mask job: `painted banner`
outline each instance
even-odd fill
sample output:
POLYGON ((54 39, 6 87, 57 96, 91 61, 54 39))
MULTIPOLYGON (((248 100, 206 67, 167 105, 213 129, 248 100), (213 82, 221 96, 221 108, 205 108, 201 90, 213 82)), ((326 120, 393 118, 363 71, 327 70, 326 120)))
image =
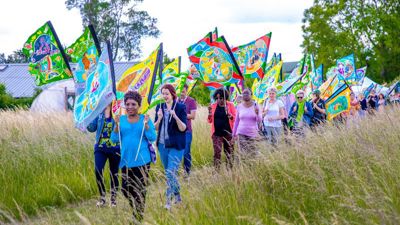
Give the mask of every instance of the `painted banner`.
POLYGON ((278 82, 283 63, 281 60, 277 65, 272 68, 264 77, 262 80, 258 81, 255 79, 252 87, 253 97, 256 102, 260 104, 264 101, 267 96, 267 89, 270 87, 275 86, 278 82))
POLYGON ((271 33, 263 36, 247 44, 232 48, 232 52, 243 76, 247 78, 255 78, 262 79, 265 73, 265 70, 268 53, 271 37, 271 33))
POLYGON ((328 79, 330 77, 334 77, 338 75, 339 74, 337 66, 333 66, 329 68, 326 75, 326 79, 328 79))
POLYGON ((22 50, 23 54, 29 59, 29 72, 35 79, 35 83, 39 86, 49 84, 49 83, 66 79, 72 78, 72 73, 62 46, 50 21, 48 21, 31 35, 26 41, 22 50))
POLYGON ((362 82, 366 74, 367 66, 360 68, 356 70, 356 81, 357 85, 362 85, 362 82))
POLYGON ((185 84, 187 77, 188 73, 180 73, 181 59, 180 57, 179 57, 175 59, 169 64, 164 68, 162 70, 161 76, 157 76, 154 86, 153 90, 153 94, 150 108, 151 108, 164 101, 163 100, 161 93, 161 89, 162 85, 167 84, 171 84, 175 89, 178 97, 179 96, 180 96, 182 90, 185 84))
POLYGON ((140 113, 146 113, 149 109, 153 93, 154 85, 156 78, 157 74, 159 71, 159 67, 162 62, 163 51, 162 48, 162 42, 158 48, 151 53, 150 56, 143 61, 131 67, 124 72, 121 77, 116 86, 117 96, 117 100, 113 104, 113 111, 114 115, 122 114, 121 108, 123 101, 124 94, 129 90, 137 91, 142 97, 142 101, 140 113))
POLYGON ((340 75, 337 75, 333 77, 329 77, 318 89, 319 89, 321 93, 320 98, 324 100, 326 100, 341 86, 342 82, 339 81, 338 76, 340 75))
POLYGON ((212 38, 211 36, 212 41, 214 41, 218 39, 218 30, 216 26, 214 30, 212 33, 212 38))
POLYGON ((83 34, 70 46, 66 50, 66 54, 70 57, 72 62, 78 64, 73 72, 75 84, 76 92, 79 93, 85 88, 85 83, 87 79, 87 75, 91 73, 94 69, 98 61, 99 55, 101 54, 101 50, 93 26, 89 25, 85 30, 83 34))
POLYGON ((75 123, 77 127, 81 129, 85 129, 89 123, 93 121, 115 98, 115 78, 113 68, 112 55, 109 43, 102 49, 102 53, 96 66, 94 70, 89 74, 85 83, 85 88, 81 94, 77 96, 75 100, 74 115, 75 123))
POLYGON ((243 79, 242 75, 231 51, 223 35, 215 41, 211 42, 209 38, 205 38, 204 41, 199 42, 194 48, 189 47, 188 50, 189 59, 195 66, 200 75, 199 79, 203 81, 204 85, 211 89, 216 88, 223 86, 227 86, 233 83, 237 83, 241 79, 243 79))
POLYGON ((356 70, 355 63, 354 54, 351 54, 338 60, 337 61, 337 65, 338 71, 341 76, 340 79, 343 78, 346 82, 351 83, 357 83, 358 81, 356 78, 356 70))
POLYGON ((340 113, 349 111, 350 109, 350 97, 351 91, 349 87, 345 84, 343 84, 331 98, 327 99, 326 103, 326 107, 327 119, 330 120, 339 115, 340 113))
POLYGON ((312 85, 313 83, 313 88, 314 90, 319 88, 323 83, 323 64, 321 64, 315 71, 315 73, 312 73, 311 77, 312 85))

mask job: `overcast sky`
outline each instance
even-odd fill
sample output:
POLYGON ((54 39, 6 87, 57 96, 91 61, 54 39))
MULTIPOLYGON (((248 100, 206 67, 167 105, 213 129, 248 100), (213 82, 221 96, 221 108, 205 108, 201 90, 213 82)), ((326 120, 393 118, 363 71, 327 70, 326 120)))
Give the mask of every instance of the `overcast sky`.
MULTIPOLYGON (((200 1, 188 0, 145 0, 139 7, 148 11, 150 15, 158 19, 158 24, 161 34, 157 39, 153 38, 145 39, 142 43, 143 57, 147 56, 160 42, 164 42, 164 51, 171 57, 183 56, 183 68, 189 65, 186 48, 200 39, 208 32, 217 27, 219 35, 224 35, 229 45, 235 46, 247 43, 267 33, 272 32, 270 48, 268 60, 274 52, 281 53, 284 61, 298 61, 302 56, 300 45, 302 41, 301 22, 304 10, 312 5, 313 0, 204 0, 200 1)), ((68 11, 64 5, 65 0, 14 0, 3 2, 0 11, 0 53, 10 54, 17 49, 21 49, 27 38, 39 27, 47 21, 51 20, 62 43, 68 46, 82 33, 82 24, 80 15, 78 10, 68 11)))

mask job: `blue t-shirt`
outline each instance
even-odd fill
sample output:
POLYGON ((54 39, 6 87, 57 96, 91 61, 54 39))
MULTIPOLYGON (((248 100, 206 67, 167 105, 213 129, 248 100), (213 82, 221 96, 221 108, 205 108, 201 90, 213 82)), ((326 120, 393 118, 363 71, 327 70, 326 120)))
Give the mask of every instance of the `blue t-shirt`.
MULTIPOLYGON (((119 167, 121 168, 125 167, 129 168, 142 166, 147 164, 151 162, 150 149, 149 151, 148 142, 154 142, 156 139, 156 131, 153 122, 149 119, 148 123, 149 127, 147 131, 144 127, 144 115, 140 115, 138 122, 130 123, 127 116, 124 115, 120 117, 120 124, 119 126, 121 138, 120 146, 121 150, 121 159, 119 167), (139 149, 139 144, 141 137, 143 129, 144 129, 143 137, 139 149), (137 159, 135 160, 136 155, 138 155, 137 159)), ((111 139, 115 142, 119 140, 119 134, 113 131, 111 137, 111 139)))

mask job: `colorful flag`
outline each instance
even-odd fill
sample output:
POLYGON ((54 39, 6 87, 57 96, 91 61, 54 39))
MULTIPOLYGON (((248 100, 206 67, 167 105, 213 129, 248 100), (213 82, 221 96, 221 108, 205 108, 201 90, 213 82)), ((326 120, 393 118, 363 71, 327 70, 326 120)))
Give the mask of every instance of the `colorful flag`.
POLYGON ((318 89, 319 89, 321 93, 320 98, 324 100, 326 100, 341 86, 342 82, 339 81, 338 76, 340 75, 337 75, 333 77, 329 77, 318 89))
POLYGON ((316 72, 311 74, 311 79, 313 86, 313 90, 318 89, 323 83, 323 64, 322 64, 314 71, 316 72))
POLYGON ((338 115, 343 112, 346 112, 350 110, 350 99, 351 89, 345 84, 344 84, 328 99, 326 101, 326 106, 327 120, 331 120, 338 115))
POLYGON ((260 104, 264 101, 267 96, 267 89, 274 86, 278 83, 280 72, 282 68, 283 63, 281 60, 277 65, 272 68, 264 77, 262 80, 258 81, 255 78, 252 88, 253 96, 254 100, 260 104))
POLYGON ((188 86, 187 94, 189 97, 189 95, 195 87, 198 81, 197 79, 189 79, 189 76, 186 80, 186 82, 188 86))
POLYGON ((292 80, 290 81, 296 80, 303 75, 302 71, 304 66, 305 60, 305 56, 303 56, 303 57, 297 64, 295 68, 286 79, 287 80, 292 80))
POLYGON ((339 74, 337 66, 333 66, 329 68, 327 72, 326 76, 327 80, 329 77, 334 77, 338 75, 339 74))
POLYGON ((218 39, 218 30, 216 26, 214 30, 212 33, 212 39, 211 37, 212 41, 214 41, 218 39))
POLYGON ((178 96, 180 96, 182 90, 186 81, 188 73, 180 73, 181 59, 180 57, 179 57, 175 59, 169 64, 164 68, 162 70, 161 76, 157 76, 155 84, 154 84, 152 100, 151 99, 151 104, 150 108, 151 108, 164 101, 163 100, 160 90, 162 86, 163 85, 168 83, 169 84, 173 85, 175 89, 178 96))
POLYGON ((356 74, 355 63, 354 54, 351 54, 338 60, 337 61, 337 65, 338 71, 341 76, 340 78, 343 78, 346 82, 350 83, 354 83, 358 82, 356 78, 356 74))
POLYGON ((96 66, 94 70, 89 74, 85 83, 85 88, 81 94, 77 96, 75 100, 74 115, 75 123, 77 127, 81 129, 85 129, 87 125, 97 117, 115 98, 115 78, 113 68, 112 54, 109 43, 107 41, 107 45, 102 49, 102 53, 96 66))
POLYGON ((157 74, 159 71, 159 67, 162 62, 163 51, 162 48, 162 44, 160 44, 158 48, 152 52, 148 58, 126 70, 122 75, 116 86, 117 94, 117 101, 113 103, 113 114, 121 114, 121 108, 123 100, 124 94, 129 90, 137 91, 142 96, 142 100, 141 109, 140 113, 145 113, 148 111, 151 101, 153 93, 154 85, 156 78, 157 74))
POLYGON ((190 47, 188 49, 188 53, 190 61, 194 64, 196 68, 200 75, 199 79, 203 81, 204 85, 210 88, 218 88, 222 86, 227 86, 233 83, 237 83, 241 79, 243 79, 242 75, 238 67, 231 51, 223 35, 216 40, 217 41, 210 42, 210 38, 206 38, 199 42, 194 48, 190 47))
POLYGON ((357 83, 357 85, 363 85, 361 84, 366 74, 367 66, 360 68, 356 70, 356 79, 355 79, 357 83))
POLYGON ((363 92, 365 98, 367 98, 372 90, 374 89, 375 85, 376 84, 372 83, 364 90, 364 94, 363 92))
POLYGON ((233 54, 242 74, 248 78, 255 78, 262 79, 265 73, 264 69, 265 69, 268 53, 269 46, 271 38, 271 33, 263 36, 247 44, 236 47, 232 49, 233 54))
POLYGON ((89 25, 85 30, 83 34, 70 46, 66 50, 66 54, 70 57, 72 62, 77 64, 77 66, 73 72, 74 76, 75 86, 78 94, 85 88, 85 82, 87 78, 87 75, 91 73, 94 69, 98 61, 99 56, 101 53, 100 45, 99 45, 96 34, 92 25, 89 25))
POLYGON ((72 78, 72 74, 62 46, 50 21, 48 21, 31 35, 26 42, 22 50, 24 54, 29 60, 29 72, 35 79, 35 83, 39 86, 60 80, 72 78))

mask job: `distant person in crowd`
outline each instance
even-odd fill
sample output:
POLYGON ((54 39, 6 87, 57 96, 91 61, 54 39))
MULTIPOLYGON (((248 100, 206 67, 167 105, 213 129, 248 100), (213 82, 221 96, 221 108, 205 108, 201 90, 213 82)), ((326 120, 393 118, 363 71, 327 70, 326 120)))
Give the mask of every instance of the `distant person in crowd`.
POLYGON ((186 146, 185 148, 183 161, 184 167, 186 173, 186 177, 189 177, 191 171, 192 163, 191 151, 192 135, 192 120, 194 120, 196 116, 197 105, 195 100, 189 96, 187 94, 188 86, 189 85, 185 84, 180 97, 179 102, 185 105, 186 107, 187 119, 186 142, 186 146))
POLYGON ((155 126, 158 131, 157 143, 161 161, 164 167, 167 181, 166 199, 167 197, 165 208, 169 210, 171 208, 173 199, 175 198, 175 204, 181 203, 180 187, 178 177, 178 170, 184 154, 186 146, 187 115, 185 105, 179 102, 174 87, 170 84, 166 84, 160 89, 165 103, 157 105, 156 109, 155 126))
POLYGON ((368 97, 367 102, 370 110, 372 110, 377 109, 378 105, 378 97, 375 92, 375 90, 372 90, 368 97))
POLYGON ((233 135, 238 141, 239 150, 242 156, 254 156, 258 155, 258 150, 257 143, 259 138, 259 134, 258 125, 261 120, 260 112, 258 104, 252 99, 252 91, 247 88, 242 91, 243 99, 242 103, 237 105, 236 112, 235 121, 233 129, 233 135))
POLYGON ((110 104, 103 112, 88 125, 87 130, 90 132, 96 132, 96 140, 94 146, 95 172, 96 177, 96 181, 100 195, 100 199, 97 201, 96 206, 100 207, 105 206, 106 202, 106 191, 104 182, 103 177, 104 167, 108 159, 110 172, 111 182, 111 193, 110 204, 112 207, 116 206, 116 195, 118 190, 119 184, 118 175, 120 159, 120 146, 118 141, 114 142, 114 141, 110 139, 113 130, 115 126, 115 122, 112 117, 111 108, 110 104))
POLYGON ((360 104, 357 98, 356 97, 354 92, 351 92, 350 97, 350 117, 357 117, 358 115, 358 111, 360 108, 360 104))
POLYGON ((360 117, 364 117, 365 116, 368 109, 367 99, 366 101, 364 94, 360 93, 359 96, 359 101, 358 99, 360 106, 360 108, 359 113, 360 117))
POLYGON ((223 147, 227 160, 227 164, 231 169, 233 165, 234 143, 232 133, 235 120, 236 111, 235 107, 233 103, 228 101, 229 97, 229 92, 223 88, 219 88, 214 92, 213 96, 215 103, 211 104, 208 108, 209 113, 207 119, 211 126, 211 132, 214 151, 214 165, 217 170, 220 168, 221 160, 221 152, 223 147))
POLYGON ((310 127, 311 125, 311 120, 313 116, 313 109, 311 103, 306 101, 305 98, 305 94, 303 90, 299 90, 296 94, 296 102, 294 102, 291 108, 289 114, 290 119, 291 117, 291 122, 292 131, 297 135, 303 135, 304 133, 304 128, 306 127, 310 127))
POLYGON ((130 205, 134 209, 133 214, 133 220, 142 221, 145 208, 146 188, 148 181, 151 159, 151 143, 156 140, 156 132, 155 127, 148 115, 139 114, 142 101, 141 95, 135 91, 128 91, 124 96, 124 103, 127 115, 116 116, 116 125, 111 137, 112 141, 121 141, 121 158, 120 167, 122 171, 122 191, 124 195, 129 201, 130 205))
POLYGON ((384 106, 386 105, 386 100, 384 94, 380 93, 378 96, 378 109, 380 110, 384 110, 384 106))
POLYGON ((325 101, 320 98, 320 95, 321 93, 318 89, 314 91, 312 95, 313 97, 311 101, 312 107, 313 109, 312 126, 316 126, 322 123, 325 123, 326 119, 326 112, 325 105, 325 101))
POLYGON ((268 98, 264 102, 262 112, 263 123, 264 129, 264 134, 271 145, 276 146, 280 139, 282 132, 283 122, 282 124, 282 119, 285 119, 285 110, 284 105, 282 101, 277 99, 276 94, 277 96, 277 90, 275 87, 271 87, 267 90, 268 98))

